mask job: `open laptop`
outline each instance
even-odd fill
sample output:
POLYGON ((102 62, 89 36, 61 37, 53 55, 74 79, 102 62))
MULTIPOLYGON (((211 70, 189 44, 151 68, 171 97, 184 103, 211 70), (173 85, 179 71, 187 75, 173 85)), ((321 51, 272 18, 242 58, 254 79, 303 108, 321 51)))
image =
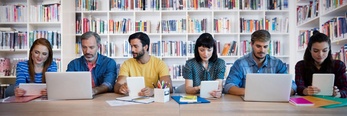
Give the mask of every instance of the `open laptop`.
POLYGON ((91 73, 89 72, 46 72, 45 74, 46 78, 47 90, 47 96, 49 100, 53 100, 72 99, 92 99, 93 97, 92 92, 91 77, 91 73))
POLYGON ((260 74, 258 73, 254 73, 252 74, 247 74, 246 77, 245 96, 243 97, 244 101, 259 101, 280 102, 288 102, 290 97, 292 83, 293 75, 291 74, 276 74, 264 73, 260 74))

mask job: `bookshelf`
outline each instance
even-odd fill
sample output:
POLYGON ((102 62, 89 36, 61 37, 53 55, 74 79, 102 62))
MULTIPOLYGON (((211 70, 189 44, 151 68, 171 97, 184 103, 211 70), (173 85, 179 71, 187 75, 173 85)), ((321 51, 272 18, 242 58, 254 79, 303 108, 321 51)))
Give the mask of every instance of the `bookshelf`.
POLYGON ((332 51, 333 57, 338 57, 335 59, 340 59, 346 63, 346 51, 344 47, 347 42, 347 26, 346 22, 347 12, 347 0, 299 0, 296 2, 297 16, 297 37, 298 41, 297 42, 297 53, 302 55, 298 55, 297 60, 298 61, 303 59, 303 56, 309 38, 312 34, 313 30, 318 30, 323 33, 330 37, 332 44, 332 51))
MULTIPOLYGON (((16 30, 4 31, 5 30, 0 31, 1 35, 0 38, 0 42, 4 42, 0 46, 0 58, 6 58, 11 60, 11 71, 10 75, 0 75, 1 83, 6 83, 5 79, 11 79, 15 80, 15 67, 18 61, 27 60, 29 56, 29 52, 32 42, 36 39, 40 37, 44 37, 48 39, 51 43, 53 47, 53 57, 58 65, 58 71, 66 71, 66 65, 74 58, 75 52, 70 50, 69 46, 74 46, 75 40, 70 38, 75 38, 75 34, 74 30, 75 26, 75 14, 74 10, 75 6, 75 1, 67 0, 0 0, 0 13, 4 15, 0 15, 0 29, 3 28, 7 29, 12 28, 16 30), (9 38, 5 38, 4 35, 8 35, 9 38), (9 35, 13 34, 17 36, 9 35)), ((10 83, 14 83, 14 81, 10 81, 10 83)))
MULTIPOLYGON (((249 45, 251 35, 254 30, 259 29, 268 29, 272 36, 272 43, 269 53, 281 59, 292 66, 293 65, 291 57, 292 52, 291 45, 293 45, 290 38, 296 37, 292 34, 292 28, 289 21, 294 15, 288 12, 295 7, 293 3, 288 3, 288 0, 277 0, 278 2, 270 0, 261 0, 257 1, 249 0, 232 0, 226 3, 221 0, 150 0, 143 2, 140 0, 129 0, 124 4, 122 0, 94 1, 88 1, 93 4, 97 1, 97 6, 88 6, 84 5, 85 0, 78 0, 76 3, 76 53, 76 57, 82 54, 79 47, 79 40, 82 33, 86 30, 90 30, 98 32, 102 39, 102 43, 104 47, 99 52, 114 59, 120 64, 129 58, 131 58, 130 49, 127 44, 127 40, 129 35, 137 31, 143 31, 147 33, 151 39, 151 43, 150 54, 158 57, 167 63, 171 71, 180 69, 180 65, 184 65, 186 60, 194 57, 193 52, 189 52, 194 48, 195 41, 201 33, 206 32, 211 33, 217 41, 219 57, 225 60, 227 64, 227 71, 229 71, 231 65, 234 61, 250 51, 251 49, 249 45), (230 44, 227 48, 225 55, 222 55, 224 46, 230 44), (229 50, 233 45, 234 42, 234 50, 229 50), (114 26, 121 24, 125 26, 114 26), (101 30, 92 30, 95 28, 101 30)), ((180 82, 184 82, 183 78, 179 76, 180 72, 170 73, 173 78, 174 86, 176 81, 180 82)))

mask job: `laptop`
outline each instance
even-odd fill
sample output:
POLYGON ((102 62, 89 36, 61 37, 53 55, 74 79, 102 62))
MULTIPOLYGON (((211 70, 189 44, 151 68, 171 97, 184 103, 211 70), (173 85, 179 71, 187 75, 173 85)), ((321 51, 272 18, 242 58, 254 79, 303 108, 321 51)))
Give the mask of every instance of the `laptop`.
POLYGON ((91 80, 91 73, 89 72, 46 72, 45 75, 46 76, 47 94, 48 100, 58 100, 77 99, 91 99, 93 98, 91 80))
POLYGON ((244 98, 243 96, 244 101, 259 101, 278 102, 288 102, 290 97, 292 83, 293 75, 291 74, 282 74, 258 73, 255 73, 251 74, 247 74, 246 76, 245 93, 244 98))

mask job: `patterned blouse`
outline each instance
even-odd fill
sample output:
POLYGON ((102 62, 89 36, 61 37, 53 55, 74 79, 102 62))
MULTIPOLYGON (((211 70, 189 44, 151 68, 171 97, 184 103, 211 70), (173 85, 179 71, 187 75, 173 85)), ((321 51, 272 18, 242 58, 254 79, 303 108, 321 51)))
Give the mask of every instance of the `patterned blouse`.
POLYGON ((208 67, 207 69, 200 63, 195 60, 195 58, 194 58, 187 61, 186 62, 185 66, 183 69, 183 76, 185 79, 189 79, 193 81, 193 87, 198 86, 200 85, 201 81, 213 80, 220 79, 224 79, 225 67, 225 62, 224 60, 219 58, 214 62, 210 62, 208 63, 208 67))

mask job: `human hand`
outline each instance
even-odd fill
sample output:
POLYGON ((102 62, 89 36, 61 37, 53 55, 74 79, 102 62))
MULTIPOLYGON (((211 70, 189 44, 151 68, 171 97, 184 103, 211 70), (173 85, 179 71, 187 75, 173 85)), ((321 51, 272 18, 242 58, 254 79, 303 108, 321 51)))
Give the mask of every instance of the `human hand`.
POLYGON ((15 96, 19 97, 20 96, 25 96, 23 95, 27 92, 25 90, 18 87, 16 88, 15 89, 15 96))
POLYGON ((137 94, 140 96, 153 96, 154 92, 153 93, 154 89, 146 87, 140 90, 142 91, 137 94))
POLYGON ((304 94, 307 95, 314 95, 320 92, 320 89, 316 87, 312 86, 308 86, 308 87, 304 89, 304 94))
POLYGON ((41 95, 43 96, 47 96, 47 89, 46 88, 42 90, 41 91, 41 95))
POLYGON ((126 95, 129 94, 129 89, 128 91, 127 83, 125 83, 121 85, 119 91, 121 93, 126 95))
POLYGON ((211 95, 215 98, 220 98, 222 94, 221 90, 215 90, 211 92, 210 91, 210 95, 211 95))
POLYGON ((333 97, 341 97, 341 95, 339 90, 336 85, 335 87, 334 85, 333 90, 333 97))

